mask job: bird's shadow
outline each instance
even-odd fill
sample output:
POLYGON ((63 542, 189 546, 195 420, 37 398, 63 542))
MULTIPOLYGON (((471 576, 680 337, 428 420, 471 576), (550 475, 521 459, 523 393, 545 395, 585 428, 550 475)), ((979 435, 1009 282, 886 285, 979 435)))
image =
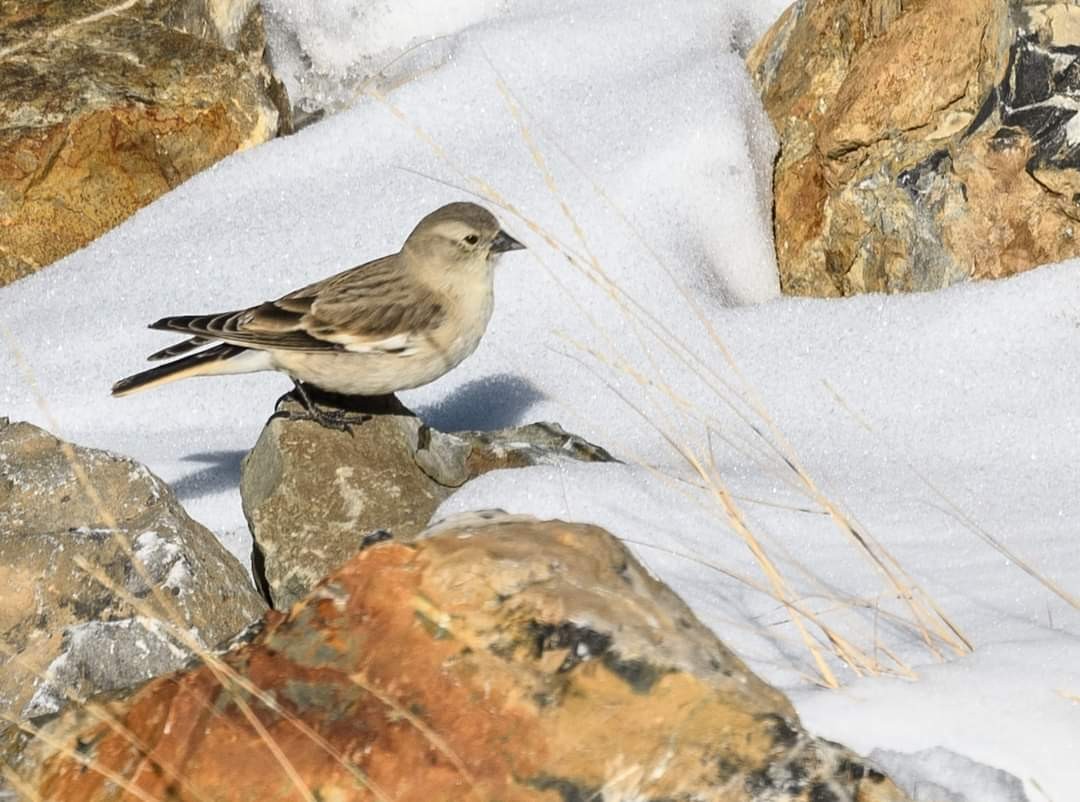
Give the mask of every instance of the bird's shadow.
POLYGON ((242 459, 249 453, 245 450, 225 450, 190 454, 182 458, 184 462, 202 463, 206 466, 170 484, 180 502, 189 501, 208 495, 238 487, 240 480, 242 459))
POLYGON ((520 423, 522 413, 535 403, 546 397, 539 389, 522 377, 510 374, 495 374, 464 383, 438 402, 420 407, 415 411, 427 424, 441 431, 448 432, 468 430, 491 430, 514 426, 520 423))

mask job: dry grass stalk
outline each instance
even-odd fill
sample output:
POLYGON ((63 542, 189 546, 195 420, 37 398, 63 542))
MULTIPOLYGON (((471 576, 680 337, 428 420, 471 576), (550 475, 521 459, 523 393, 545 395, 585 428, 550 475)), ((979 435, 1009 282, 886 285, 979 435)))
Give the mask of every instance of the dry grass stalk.
MULTIPOLYGON (((101 775, 119 787, 132 796, 144 802, 161 802, 123 776, 97 763, 75 748, 69 746, 62 740, 54 737, 30 723, 5 714, 0 713, 0 718, 45 744, 57 752, 78 763, 87 769, 101 775)), ((8 766, 4 769, 10 770, 8 766)))
MULTIPOLYGON (((935 485, 927 476, 908 460, 904 459, 905 465, 923 484, 943 502, 954 518, 1030 576, 1075 609, 1080 609, 1080 599, 1068 592, 1054 581, 1037 570, 1009 549, 966 513, 946 494, 935 485)), ((831 384, 826 381, 825 386, 845 411, 865 430, 887 446, 884 436, 862 415, 851 406, 831 384)))
MULTIPOLYGON (((800 610, 793 604, 792 596, 782 575, 747 526, 740 510, 734 503, 733 497, 714 472, 707 471, 689 448, 682 445, 667 431, 614 387, 609 388, 636 412, 676 450, 691 464, 707 487, 724 506, 733 530, 740 536, 769 580, 770 586, 767 592, 787 609, 805 646, 813 659, 820 676, 820 681, 828 687, 838 687, 839 683, 814 640, 804 626, 800 610)), ((859 660, 852 661, 853 652, 848 650, 846 641, 834 633, 815 616, 811 615, 811 619, 823 631, 842 659, 858 671, 859 660)), ((625 367, 629 374, 641 381, 647 380, 631 368, 625 367)), ((598 359, 603 360, 603 355, 595 354, 598 359)))
POLYGON ((5 764, 0 764, 0 774, 6 783, 27 802, 43 802, 41 796, 31 787, 9 766, 5 764))
POLYGON ((447 741, 416 715, 394 699, 390 695, 371 684, 364 674, 356 673, 349 676, 350 681, 371 695, 402 719, 410 723, 418 732, 422 733, 429 743, 447 758, 469 784, 473 792, 482 797, 482 793, 473 774, 469 770, 462 759, 452 748, 447 741))
POLYGON ((73 28, 99 21, 108 17, 117 15, 137 5, 141 0, 126 0, 123 2, 75 20, 53 29, 43 31, 27 39, 0 50, 0 59, 6 58, 40 39, 48 39, 60 37, 73 28))
MULTIPOLYGON (((718 486, 730 501, 734 497, 720 479, 714 464, 712 470, 705 470, 701 462, 689 448, 679 443, 672 434, 611 384, 607 383, 609 390, 640 416, 643 421, 657 432, 692 465, 702 479, 703 487, 716 495, 718 486)), ((833 627, 826 626, 818 616, 811 614, 813 622, 820 628, 836 655, 858 675, 864 674, 893 673, 855 647, 833 627)), ((615 367, 640 384, 647 382, 655 386, 655 381, 641 373, 627 363, 619 362, 615 367)), ((768 558, 759 538, 750 533, 753 544, 751 551, 760 563, 762 554, 776 574, 782 577, 773 560, 768 558)), ((884 650, 903 677, 911 679, 915 677, 914 671, 890 651, 884 650)), ((758 588, 789 608, 792 603, 790 593, 776 594, 773 584, 770 588, 758 588)), ((612 365, 606 356, 580 343, 574 343, 581 349, 603 364, 612 365)), ((743 531, 735 530, 746 543, 745 533, 751 531, 745 524, 745 518, 740 511, 739 515, 743 531)), ((851 606, 849 601, 829 593, 829 597, 840 606, 851 606)), ((821 587, 826 587, 812 572, 804 568, 804 572, 821 587)), ((912 626, 910 621, 893 617, 895 621, 907 626, 912 626)), ((793 622, 798 627, 801 622, 794 618, 793 622)), ((829 680, 823 673, 822 677, 827 685, 829 680)), ((875 637, 875 648, 881 649, 875 637)), ((647 465, 641 463, 646 469, 653 470, 647 465)), ((770 569, 765 569, 766 575, 770 574, 770 569)), ((800 610, 805 616, 808 611, 800 610)), ((921 631, 916 624, 915 631, 921 631)))
MULTIPOLYGON (((216 655, 202 647, 199 656, 223 688, 232 694, 233 701, 260 735, 272 740, 244 697, 251 696, 295 728, 351 774, 356 781, 372 793, 379 802, 393 802, 388 794, 349 761, 324 738, 312 729, 302 720, 280 705, 274 697, 253 683, 216 655)), ((87 574, 141 613, 142 602, 123 588, 115 584, 102 570, 78 558, 77 563, 87 574)), ((168 634, 180 643, 194 650, 193 645, 198 642, 183 629, 166 622, 161 622, 168 634)), ((279 754, 284 757, 275 744, 270 750, 276 759, 279 754)), ((300 778, 294 769, 292 775, 300 778)))
MULTIPOLYGON (((741 373, 733 357, 696 301, 650 247, 651 252, 678 290, 745 389, 743 398, 749 397, 750 405, 759 419, 765 422, 779 446, 776 450, 808 491, 811 498, 827 511, 843 532, 855 541, 865 555, 884 576, 900 598, 907 602, 930 650, 938 655, 931 633, 961 653, 972 650, 970 644, 927 594, 917 587, 900 567, 897 561, 878 543, 871 543, 840 510, 837 506, 820 491, 807 472, 801 467, 793 449, 741 373), (930 610, 926 609, 915 596, 915 590, 929 599, 930 610)), ((581 241, 585 241, 580 226, 567 205, 560 196, 553 176, 528 127, 525 123, 518 104, 500 78, 498 85, 550 192, 555 195, 562 209, 581 241)), ((605 288, 626 317, 633 317, 623 299, 627 294, 601 270, 598 260, 590 254, 589 264, 603 280, 605 288)), ((723 379, 715 374, 707 364, 699 360, 705 371, 695 370, 697 374, 708 383, 707 373, 713 375, 725 389, 731 389, 723 379)), ((666 345, 679 340, 659 323, 662 335, 657 339, 666 345)), ((752 425, 753 430, 761 436, 761 430, 752 425)), ((686 347, 687 353, 696 358, 692 350, 686 347)), ((568 254, 567 259, 573 264, 574 260, 568 254)), ((647 311, 635 304, 650 317, 647 311)), ((725 503, 725 511, 731 515, 725 503)))
MULTIPOLYGON (((126 741, 138 752, 143 759, 148 760, 172 780, 176 782, 188 792, 199 802, 212 802, 191 785, 176 768, 152 756, 152 748, 136 736, 118 719, 114 716, 102 705, 82 697, 65 688, 61 690, 68 702, 79 707, 92 718, 100 722, 126 741)), ((47 682, 52 678, 29 663, 20 655, 0 641, 0 653, 13 663, 36 675, 41 680, 47 682)), ((5 717, 18 727, 19 723, 10 717, 5 717)))

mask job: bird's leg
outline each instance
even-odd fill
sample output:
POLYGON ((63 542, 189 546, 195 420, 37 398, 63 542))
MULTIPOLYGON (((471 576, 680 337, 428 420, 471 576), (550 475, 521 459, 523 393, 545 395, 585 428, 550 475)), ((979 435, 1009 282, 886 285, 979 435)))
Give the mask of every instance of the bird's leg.
POLYGON ((271 415, 271 419, 280 418, 290 420, 312 420, 325 427, 351 433, 351 426, 361 424, 370 419, 372 415, 360 414, 350 414, 342 410, 327 411, 322 409, 313 401, 301 382, 293 379, 294 387, 293 392, 305 409, 305 413, 296 413, 289 410, 277 410, 271 415))
POLYGON ((318 414, 317 408, 304 387, 301 381, 293 379, 294 389, 293 391, 297 396, 308 413, 314 416, 318 414))

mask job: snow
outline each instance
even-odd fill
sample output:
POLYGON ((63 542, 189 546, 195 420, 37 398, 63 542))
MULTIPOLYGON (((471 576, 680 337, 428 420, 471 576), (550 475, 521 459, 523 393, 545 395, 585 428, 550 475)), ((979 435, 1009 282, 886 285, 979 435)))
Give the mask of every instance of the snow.
POLYGON ((426 61, 425 66, 438 65, 451 52, 438 46, 417 47, 457 33, 478 22, 507 12, 509 4, 501 0, 444 0, 436 4, 425 0, 396 0, 392 2, 358 2, 347 0, 324 0, 318 3, 296 2, 289 0, 269 0, 263 4, 266 30, 275 73, 284 82, 291 101, 303 110, 336 109, 351 103, 359 86, 377 74, 407 78, 409 71, 417 71, 419 63, 400 62, 411 53, 426 61))
POLYGON ((214 529, 245 565, 250 548, 237 490, 240 462, 288 382, 281 376, 258 375, 183 382, 117 401, 107 388, 169 340, 144 325, 166 314, 224 310, 260 301, 396 248, 422 214, 488 184, 522 216, 486 202, 530 250, 505 256, 497 278, 495 315, 479 351, 452 374, 403 398, 443 430, 493 428, 549 419, 611 450, 627 464, 546 466, 485 475, 451 497, 438 514, 486 507, 601 524, 626 540, 755 671, 790 694, 811 731, 896 762, 904 778, 964 800, 1017 799, 1004 772, 1023 782, 1028 799, 1069 802, 1080 775, 1080 613, 1014 563, 1017 556, 1074 597, 1080 590, 1080 493, 1080 275, 1077 263, 1045 268, 1010 280, 921 295, 822 301, 778 298, 770 232, 768 191, 775 138, 742 67, 740 53, 782 9, 776 0, 650 3, 606 0, 313 3, 270 0, 268 14, 276 66, 305 109, 343 110, 287 138, 235 155, 176 189, 76 255, 0 292, 0 325, 12 335, 0 352, 0 414, 39 423, 80 444, 133 456, 171 483, 193 517, 214 529), (671 443, 688 450, 722 485, 790 586, 789 599, 856 643, 883 672, 858 676, 821 646, 842 688, 827 690, 784 605, 761 589, 769 584, 719 500, 671 443), (909 608, 822 507, 825 498, 885 548, 975 647, 964 654, 936 639, 932 651, 912 628, 909 608), (812 491, 779 457, 785 440, 819 492, 812 491), (1014 555, 991 548, 970 521, 1014 555), (24 365, 48 406, 40 407, 24 365))
POLYGON ((897 782, 909 788, 914 802, 1027 802, 1021 783, 1006 773, 977 763, 944 748, 932 748, 909 755, 883 750, 872 751, 871 757, 886 769, 897 782), (966 781, 963 791, 951 791, 947 785, 958 775, 962 775, 966 781))

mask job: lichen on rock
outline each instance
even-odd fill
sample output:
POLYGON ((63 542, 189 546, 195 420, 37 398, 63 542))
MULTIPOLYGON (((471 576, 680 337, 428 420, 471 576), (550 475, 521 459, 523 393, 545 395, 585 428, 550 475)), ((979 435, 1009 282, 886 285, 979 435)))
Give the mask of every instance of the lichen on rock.
POLYGON ((609 533, 595 527, 487 513, 463 515, 430 528, 409 544, 383 540, 361 551, 285 615, 273 612, 255 640, 223 656, 228 666, 265 697, 246 696, 267 735, 261 735, 208 666, 151 682, 129 698, 109 704, 112 716, 151 747, 144 751, 105 724, 74 712, 48 725, 44 737, 25 747, 19 773, 44 801, 75 799, 91 802, 113 798, 118 785, 66 755, 55 744, 81 744, 80 757, 156 799, 268 799, 291 785, 276 754, 285 755, 297 778, 316 798, 345 802, 376 799, 399 802, 462 799, 550 802, 554 800, 715 800, 727 802, 910 802, 876 767, 839 745, 815 738, 804 730, 787 699, 759 679, 609 533))

